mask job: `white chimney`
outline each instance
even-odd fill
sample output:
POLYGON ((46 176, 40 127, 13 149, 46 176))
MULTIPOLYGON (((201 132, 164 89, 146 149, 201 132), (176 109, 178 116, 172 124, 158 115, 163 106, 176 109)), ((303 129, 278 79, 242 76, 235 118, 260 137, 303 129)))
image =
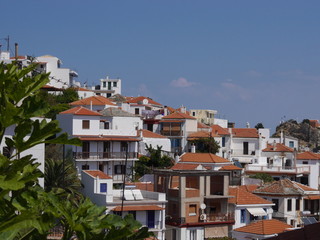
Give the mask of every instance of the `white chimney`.
POLYGON ((168 111, 167 107, 164 107, 164 116, 167 116, 168 115, 168 111))
POLYGON ((179 161, 179 157, 178 153, 175 157, 175 163, 178 163, 179 161))
POLYGON ((280 136, 280 143, 284 144, 283 131, 281 129, 280 136))
POLYGON ((196 147, 193 143, 191 146, 191 153, 196 153, 196 147))
POLYGON ((186 113, 186 106, 185 108, 182 104, 181 109, 181 113, 186 113))

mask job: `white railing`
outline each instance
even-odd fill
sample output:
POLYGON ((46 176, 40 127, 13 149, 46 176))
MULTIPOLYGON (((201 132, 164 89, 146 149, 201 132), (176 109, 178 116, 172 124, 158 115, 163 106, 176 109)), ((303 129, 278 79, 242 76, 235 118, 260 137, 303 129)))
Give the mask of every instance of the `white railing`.
POLYGON ((293 173, 299 173, 310 172, 310 166, 299 166, 295 167, 281 166, 257 166, 247 165, 245 169, 247 171, 253 171, 270 172, 274 172, 293 173))

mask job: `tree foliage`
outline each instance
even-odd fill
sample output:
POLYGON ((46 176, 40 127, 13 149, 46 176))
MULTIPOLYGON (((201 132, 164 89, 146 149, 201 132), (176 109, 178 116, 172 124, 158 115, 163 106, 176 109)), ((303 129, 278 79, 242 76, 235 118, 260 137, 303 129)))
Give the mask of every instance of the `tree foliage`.
POLYGON ((274 180, 271 175, 264 173, 256 173, 258 174, 250 175, 250 178, 260 179, 261 180, 265 183, 274 181, 274 180))
POLYGON ((264 125, 260 122, 256 124, 255 127, 257 129, 263 129, 264 127, 264 125))
MULTIPOLYGON (((42 74, 32 75, 35 65, 20 69, 16 63, 5 65, 1 62, 0 67, 0 143, 4 143, 10 149, 15 149, 10 156, 0 154, 0 239, 45 239, 54 226, 61 225, 64 231, 63 239, 69 239, 74 234, 80 239, 142 239, 150 235, 145 227, 141 229, 141 225, 129 217, 122 220, 119 216, 105 215, 105 207, 97 207, 88 199, 81 198, 76 203, 52 190, 45 191, 39 186, 38 178, 43 177, 43 173, 38 169, 39 165, 31 154, 26 156, 23 152, 40 144, 63 144, 80 145, 80 141, 76 139, 69 139, 65 132, 54 138, 61 130, 57 121, 40 120, 36 117, 45 115, 49 109, 46 102, 39 95, 39 89, 48 82, 48 75, 42 74), (6 137, 5 132, 14 125, 14 133, 12 137, 6 137)), ((66 190, 59 188, 61 192, 66 190)))
POLYGON ((215 154, 220 151, 219 150, 220 146, 219 145, 214 139, 215 138, 202 138, 198 139, 190 141, 190 143, 195 145, 196 147, 196 152, 205 153, 210 153, 215 154))
POLYGON ((148 152, 148 156, 141 156, 135 165, 134 170, 136 174, 136 178, 138 178, 146 174, 151 174, 153 169, 156 168, 168 168, 172 166, 173 164, 173 159, 170 157, 166 155, 162 155, 162 146, 157 146, 157 149, 153 148, 151 144, 148 146, 146 143, 146 148, 148 152))

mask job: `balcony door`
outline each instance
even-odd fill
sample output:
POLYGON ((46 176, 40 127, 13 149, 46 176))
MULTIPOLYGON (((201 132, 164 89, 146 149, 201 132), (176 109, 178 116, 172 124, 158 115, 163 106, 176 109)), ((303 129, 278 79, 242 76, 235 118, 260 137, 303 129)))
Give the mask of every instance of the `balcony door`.
POLYGON ((90 142, 86 141, 84 141, 82 147, 82 154, 83 158, 89 158, 90 150, 90 142))
POLYGON ((155 228, 155 211, 153 210, 148 210, 147 213, 147 224, 148 228, 155 228))
POLYGON ((110 158, 110 142, 103 142, 103 158, 110 158))

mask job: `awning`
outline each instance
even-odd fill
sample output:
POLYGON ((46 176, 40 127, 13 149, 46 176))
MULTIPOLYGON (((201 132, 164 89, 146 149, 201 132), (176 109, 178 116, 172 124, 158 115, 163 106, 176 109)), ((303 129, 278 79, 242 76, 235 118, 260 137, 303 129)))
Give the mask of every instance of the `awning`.
POLYGON ((247 208, 247 209, 251 215, 256 216, 265 216, 267 215, 266 210, 265 212, 263 208, 247 208))

